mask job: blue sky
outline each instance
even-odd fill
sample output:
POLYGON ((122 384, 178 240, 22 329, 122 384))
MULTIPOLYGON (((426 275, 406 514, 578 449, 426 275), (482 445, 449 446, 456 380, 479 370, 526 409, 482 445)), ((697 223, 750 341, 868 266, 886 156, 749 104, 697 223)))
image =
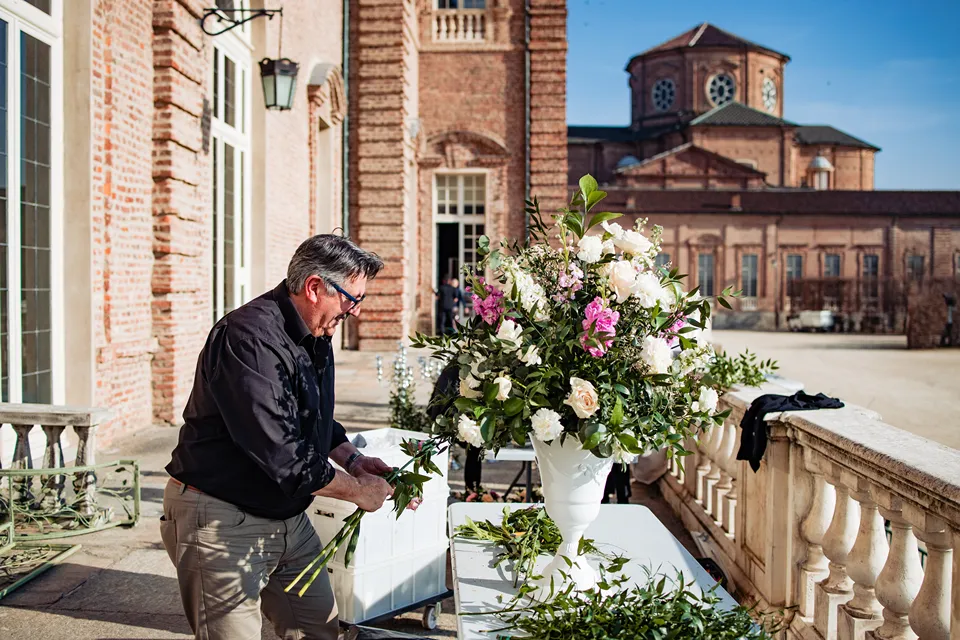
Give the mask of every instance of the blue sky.
POLYGON ((629 91, 624 66, 630 57, 706 21, 727 31, 789 55, 783 99, 786 119, 802 124, 829 124, 882 148, 876 159, 875 183, 877 189, 960 189, 960 39, 956 36, 960 15, 959 0, 926 0, 914 3, 890 0, 833 0, 809 3, 742 0, 668 2, 648 0, 568 0, 568 123, 583 125, 629 125, 629 91))

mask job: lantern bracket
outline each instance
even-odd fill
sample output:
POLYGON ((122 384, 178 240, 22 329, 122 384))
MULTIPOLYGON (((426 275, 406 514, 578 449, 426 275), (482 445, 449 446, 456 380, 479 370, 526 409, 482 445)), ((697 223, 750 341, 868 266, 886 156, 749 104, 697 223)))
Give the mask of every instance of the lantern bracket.
POLYGON ((232 9, 206 8, 200 22, 203 32, 211 36, 220 35, 255 19, 264 16, 272 20, 274 15, 282 15, 282 9, 232 9), (208 30, 206 22, 211 18, 216 18, 215 25, 219 26, 227 23, 218 30, 208 30), (239 20, 234 16, 240 15, 239 20))

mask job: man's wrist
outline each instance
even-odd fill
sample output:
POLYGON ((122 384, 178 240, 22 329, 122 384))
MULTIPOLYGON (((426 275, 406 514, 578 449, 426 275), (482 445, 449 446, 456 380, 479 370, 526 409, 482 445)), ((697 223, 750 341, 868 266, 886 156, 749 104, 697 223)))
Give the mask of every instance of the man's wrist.
POLYGON ((363 457, 362 453, 358 451, 354 451, 344 462, 344 469, 348 474, 351 473, 351 469, 356 463, 359 459, 363 457))

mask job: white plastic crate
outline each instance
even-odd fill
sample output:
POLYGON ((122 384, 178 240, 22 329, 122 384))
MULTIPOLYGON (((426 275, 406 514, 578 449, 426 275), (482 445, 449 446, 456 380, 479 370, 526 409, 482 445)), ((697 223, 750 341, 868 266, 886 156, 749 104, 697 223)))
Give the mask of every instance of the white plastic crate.
MULTIPOLYGON (((416 511, 405 510, 398 519, 392 508, 393 502, 388 500, 380 510, 365 514, 361 522, 358 544, 349 567, 344 567, 345 543, 330 562, 328 569, 342 620, 353 625, 446 593, 447 503, 449 495, 447 451, 434 456, 433 462, 443 472, 442 476, 431 476, 424 486, 424 501, 416 511)), ((411 431, 387 428, 360 432, 367 445, 359 449, 366 455, 378 457, 390 466, 401 467, 410 459, 399 447, 404 439, 427 439, 428 435, 411 431)), ((343 526, 343 520, 357 509, 353 503, 326 497, 316 497, 308 514, 323 544, 329 542, 343 526)))
POLYGON ((336 597, 339 619, 348 624, 359 624, 380 616, 405 609, 413 605, 436 597, 446 592, 447 545, 443 544, 393 558, 380 564, 354 565, 346 568, 338 561, 330 562, 327 571, 336 597))

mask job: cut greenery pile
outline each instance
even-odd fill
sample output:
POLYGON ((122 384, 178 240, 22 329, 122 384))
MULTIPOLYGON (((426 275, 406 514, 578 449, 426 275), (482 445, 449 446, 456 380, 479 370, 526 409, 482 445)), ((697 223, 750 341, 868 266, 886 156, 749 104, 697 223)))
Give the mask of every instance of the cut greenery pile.
POLYGON ((561 537, 557 527, 541 507, 511 511, 505 507, 502 523, 468 521, 456 529, 456 536, 497 544, 503 548, 494 566, 510 560, 514 567, 514 586, 523 581, 516 595, 499 610, 464 615, 496 615, 505 626, 490 631, 501 633, 508 632, 542 640, 565 640, 572 638, 587 640, 609 640, 621 638, 660 640, 686 640, 692 638, 707 640, 770 640, 778 630, 773 617, 768 615, 755 619, 756 611, 742 606, 726 611, 714 589, 703 593, 679 573, 671 582, 664 576, 648 575, 648 580, 642 585, 631 584, 629 578, 620 573, 629 560, 624 557, 600 553, 592 540, 581 540, 581 552, 599 555, 608 561, 600 569, 601 578, 597 588, 578 592, 572 584, 554 593, 554 597, 545 602, 525 598, 536 589, 530 582, 537 557, 541 553, 551 555, 557 551, 561 537))

